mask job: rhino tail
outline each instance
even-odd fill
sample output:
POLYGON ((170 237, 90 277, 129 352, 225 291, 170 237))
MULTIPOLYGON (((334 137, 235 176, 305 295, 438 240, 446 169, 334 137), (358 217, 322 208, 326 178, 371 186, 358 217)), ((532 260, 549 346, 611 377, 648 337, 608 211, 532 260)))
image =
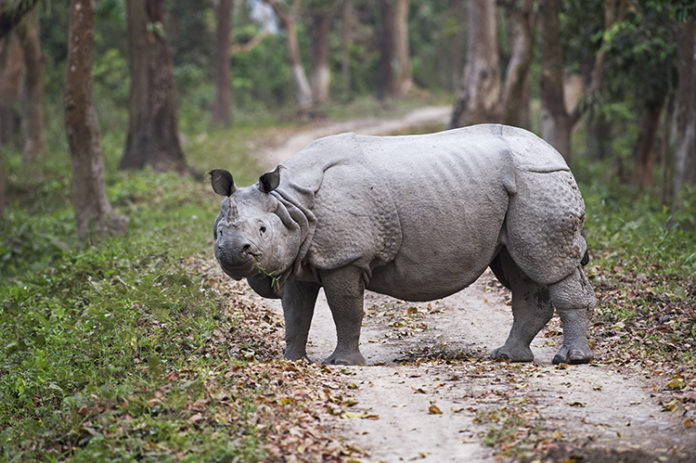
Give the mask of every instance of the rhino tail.
POLYGON ((586 250, 580 262, 582 266, 585 266, 589 263, 590 259, 588 251, 586 250))

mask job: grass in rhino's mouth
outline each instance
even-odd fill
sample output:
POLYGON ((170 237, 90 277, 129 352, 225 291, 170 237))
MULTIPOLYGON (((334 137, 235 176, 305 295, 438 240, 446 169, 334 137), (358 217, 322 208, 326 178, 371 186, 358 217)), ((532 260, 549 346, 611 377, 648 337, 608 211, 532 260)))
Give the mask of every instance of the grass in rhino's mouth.
POLYGON ((280 282, 281 278, 276 271, 267 271, 263 265, 257 260, 255 256, 253 258, 254 266, 260 273, 270 278, 271 278, 271 288, 276 289, 280 289, 280 282))

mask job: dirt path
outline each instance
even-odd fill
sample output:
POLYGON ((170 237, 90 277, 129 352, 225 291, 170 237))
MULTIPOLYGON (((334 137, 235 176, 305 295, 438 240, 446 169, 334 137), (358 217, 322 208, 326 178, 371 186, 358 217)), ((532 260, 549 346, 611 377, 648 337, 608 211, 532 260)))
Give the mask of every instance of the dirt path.
MULTIPOLYGON (((551 449, 562 441, 571 442, 574 447, 590 446, 605 449, 625 449, 637 461, 642 461, 640 452, 663 455, 674 449, 696 449, 696 430, 685 428, 662 408, 652 392, 656 387, 644 376, 621 373, 611 366, 600 363, 562 368, 551 366, 551 360, 562 339, 556 317, 531 345, 537 358, 532 364, 511 364, 487 361, 488 352, 504 342, 512 322, 508 294, 488 271, 475 284, 461 292, 442 300, 421 304, 408 303, 372 293, 366 296, 361 349, 368 361, 368 366, 347 368, 349 387, 347 414, 324 417, 349 440, 366 451, 372 461, 494 461, 492 449, 483 440, 500 443, 520 458, 531 440, 551 449)), ((400 120, 388 121, 363 120, 329 125, 293 136, 284 145, 265 153, 265 167, 271 168, 316 138, 333 133, 348 131, 374 134, 387 133, 447 119, 449 107, 433 107, 414 112, 400 120)), ((310 333, 309 357, 319 362, 331 353, 335 345, 335 330, 326 301, 321 292, 310 333)), ((281 315, 280 301, 259 300, 281 315)))

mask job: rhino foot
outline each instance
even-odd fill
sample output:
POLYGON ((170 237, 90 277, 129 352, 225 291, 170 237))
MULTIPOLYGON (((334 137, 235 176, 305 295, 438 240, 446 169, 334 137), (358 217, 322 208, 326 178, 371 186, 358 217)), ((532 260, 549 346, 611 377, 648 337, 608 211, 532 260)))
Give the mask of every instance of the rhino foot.
POLYGON ((590 362, 594 356, 589 349, 570 348, 564 345, 554 357, 552 361, 553 364, 558 364, 562 363, 571 364, 581 364, 590 362))
POLYGON ((329 365, 366 365, 366 360, 359 351, 346 353, 342 353, 334 351, 331 355, 322 362, 322 364, 329 365))
POLYGON ((298 360, 305 359, 309 361, 309 359, 305 351, 293 351, 286 349, 284 356, 287 360, 295 361, 298 360))
POLYGON ((534 355, 529 347, 524 347, 512 348, 505 346, 503 346, 493 350, 489 357, 492 360, 508 360, 514 362, 530 362, 534 360, 534 355))

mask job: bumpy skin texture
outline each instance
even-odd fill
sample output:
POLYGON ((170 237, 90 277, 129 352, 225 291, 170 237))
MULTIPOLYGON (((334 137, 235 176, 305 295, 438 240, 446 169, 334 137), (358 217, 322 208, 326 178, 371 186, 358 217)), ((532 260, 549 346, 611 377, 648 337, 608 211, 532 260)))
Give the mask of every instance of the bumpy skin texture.
POLYGON ((323 286, 337 329, 337 347, 325 363, 352 364, 365 362, 358 348, 365 288, 413 302, 443 298, 473 283, 490 264, 497 277, 512 290, 514 323, 506 343, 492 353, 490 357, 531 362, 530 342, 551 317, 554 306, 562 318, 565 342, 553 362, 582 363, 592 358, 585 333, 596 297, 580 265, 587 248, 583 234, 584 204, 572 174, 559 153, 541 139, 524 130, 507 126, 486 124, 426 135, 377 137, 343 134, 317 140, 249 187, 236 189, 228 172, 219 170, 211 172, 214 190, 226 197, 215 223, 215 252, 222 269, 235 279, 246 277, 252 288, 265 297, 281 297, 286 321, 286 358, 295 359, 306 356, 305 347, 318 290, 323 286))

